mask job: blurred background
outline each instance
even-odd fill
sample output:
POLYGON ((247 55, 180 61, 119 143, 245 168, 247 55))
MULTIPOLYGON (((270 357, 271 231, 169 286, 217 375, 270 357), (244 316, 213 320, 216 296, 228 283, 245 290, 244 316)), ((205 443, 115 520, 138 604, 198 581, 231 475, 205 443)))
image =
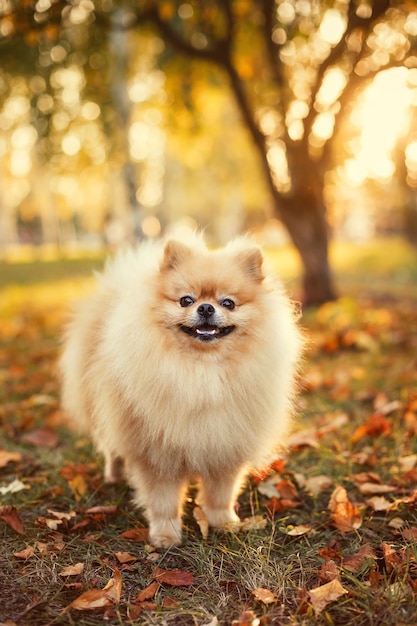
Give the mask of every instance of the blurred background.
POLYGON ((274 247, 291 243, 299 256, 304 300, 316 304, 335 297, 328 247, 329 239, 348 242, 397 237, 417 243, 417 6, 408 0, 202 0, 189 2, 141 0, 0 0, 0 257, 6 261, 27 254, 78 254, 159 236, 173 228, 203 227, 214 243, 221 243, 246 229, 256 233, 263 245, 274 247))

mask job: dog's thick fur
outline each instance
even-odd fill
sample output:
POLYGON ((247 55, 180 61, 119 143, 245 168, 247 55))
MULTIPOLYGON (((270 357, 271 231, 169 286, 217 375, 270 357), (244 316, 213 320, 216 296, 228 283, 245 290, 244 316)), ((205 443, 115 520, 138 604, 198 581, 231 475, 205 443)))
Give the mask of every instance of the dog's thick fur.
POLYGON ((150 541, 156 547, 166 547, 180 543, 182 506, 188 482, 197 477, 201 483, 199 500, 211 527, 221 527, 238 520, 234 507, 242 482, 249 470, 266 462, 284 441, 289 426, 294 380, 301 344, 292 309, 280 286, 264 276, 262 252, 251 240, 242 237, 220 250, 208 250, 202 238, 194 235, 188 241, 170 240, 165 243, 142 244, 137 250, 123 253, 110 263, 99 278, 97 291, 79 307, 68 326, 60 364, 63 406, 79 427, 90 433, 99 452, 105 456, 105 480, 114 482, 125 475, 135 492, 135 504, 144 508, 150 525, 150 541))

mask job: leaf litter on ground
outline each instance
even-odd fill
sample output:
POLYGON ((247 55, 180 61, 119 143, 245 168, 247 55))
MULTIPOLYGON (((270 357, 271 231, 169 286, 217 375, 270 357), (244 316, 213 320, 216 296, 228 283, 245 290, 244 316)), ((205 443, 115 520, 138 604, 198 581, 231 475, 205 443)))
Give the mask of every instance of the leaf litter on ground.
POLYGON ((233 534, 211 532, 191 497, 186 516, 186 545, 160 554, 149 545, 145 520, 131 506, 128 490, 103 485, 100 465, 87 441, 69 432, 58 409, 58 385, 51 374, 57 354, 59 329, 64 314, 62 302, 46 309, 42 302, 11 311, 0 328, 0 374, 3 385, 0 391, 0 476, 1 586, 6 590, 0 602, 0 621, 23 620, 29 626, 54 620, 58 626, 74 613, 78 624, 115 623, 132 618, 150 626, 163 614, 168 626, 183 624, 285 624, 348 623, 355 614, 355 626, 368 626, 370 614, 375 625, 391 626, 416 623, 417 569, 415 548, 417 537, 417 392, 417 334, 414 299, 407 297, 378 300, 367 293, 362 301, 345 299, 326 305, 303 319, 311 342, 301 381, 303 391, 298 401, 299 422, 290 440, 290 453, 274 463, 269 472, 254 477, 239 499, 241 523, 233 534), (38 601, 42 593, 49 601, 38 601), (26 489, 14 490, 13 483, 26 489))

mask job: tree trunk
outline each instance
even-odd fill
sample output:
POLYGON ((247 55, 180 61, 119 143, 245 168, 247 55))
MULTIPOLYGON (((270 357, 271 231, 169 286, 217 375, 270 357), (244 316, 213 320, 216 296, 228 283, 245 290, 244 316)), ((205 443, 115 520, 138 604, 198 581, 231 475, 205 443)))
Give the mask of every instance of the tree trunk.
POLYGON ((337 298, 330 269, 328 255, 328 231, 324 211, 315 202, 307 203, 305 198, 300 198, 296 195, 289 200, 279 200, 279 208, 280 216, 301 258, 303 270, 302 281, 303 294, 302 298, 305 305, 317 305, 337 298))
POLYGON ((292 187, 290 194, 281 194, 277 189, 268 159, 268 148, 266 138, 259 129, 241 81, 229 59, 224 61, 223 66, 229 77, 232 90, 241 113, 243 122, 253 139, 273 202, 275 213, 287 229, 292 241, 300 256, 303 269, 302 284, 303 292, 302 299, 305 305, 317 305, 336 298, 333 282, 328 257, 328 230, 323 193, 324 193, 323 165, 310 159, 307 140, 295 143, 286 141, 288 166, 290 172, 292 187))

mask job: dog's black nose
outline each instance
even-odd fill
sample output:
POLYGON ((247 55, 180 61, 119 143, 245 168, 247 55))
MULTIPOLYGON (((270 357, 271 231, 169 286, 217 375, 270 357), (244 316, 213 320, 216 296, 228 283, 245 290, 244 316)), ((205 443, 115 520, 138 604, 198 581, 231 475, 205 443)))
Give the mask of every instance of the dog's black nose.
POLYGON ((209 303, 204 303, 200 305, 199 306, 197 310, 200 316, 206 319, 207 319, 216 312, 214 306, 209 303))

